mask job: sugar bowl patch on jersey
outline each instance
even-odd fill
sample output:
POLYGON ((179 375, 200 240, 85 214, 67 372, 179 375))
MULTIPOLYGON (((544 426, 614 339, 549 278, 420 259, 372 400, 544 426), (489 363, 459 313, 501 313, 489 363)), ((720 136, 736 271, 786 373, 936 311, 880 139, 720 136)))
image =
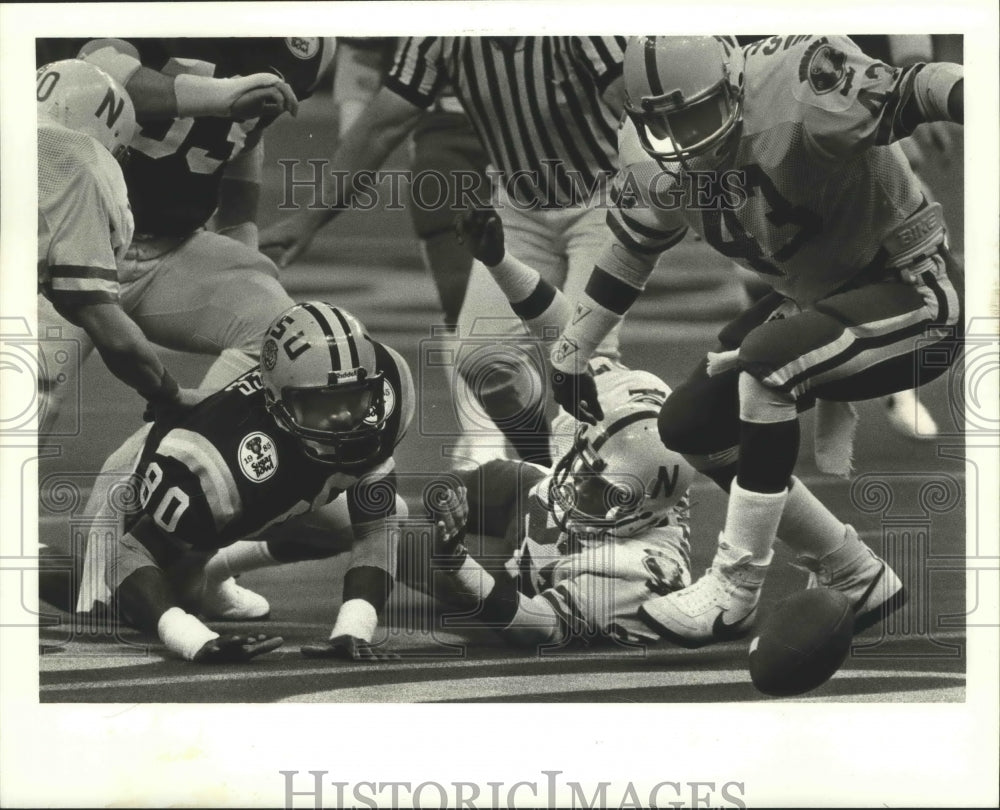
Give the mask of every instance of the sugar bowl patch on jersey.
POLYGON ((247 435, 241 440, 238 451, 238 460, 241 471, 250 480, 254 482, 262 482, 268 480, 278 471, 278 457, 274 439, 262 432, 256 431, 247 435))

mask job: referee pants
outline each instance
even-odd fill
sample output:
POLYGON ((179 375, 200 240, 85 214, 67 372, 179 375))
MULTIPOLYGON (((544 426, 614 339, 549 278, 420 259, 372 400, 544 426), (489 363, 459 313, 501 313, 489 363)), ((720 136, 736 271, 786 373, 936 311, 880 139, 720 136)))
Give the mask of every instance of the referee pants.
MULTIPOLYGON (((462 343, 457 360, 459 375, 469 386, 474 399, 470 400, 460 379, 457 383, 457 415, 464 432, 492 432, 494 423, 516 424, 520 414, 537 410, 539 401, 546 400, 547 354, 544 342, 532 339, 485 266, 475 261, 458 321, 458 336, 462 343)), ((578 207, 556 210, 519 210, 500 189, 498 193, 498 210, 504 226, 506 250, 539 272, 546 281, 561 289, 572 300, 582 294, 607 235, 606 211, 597 207, 578 207)), ((619 357, 619 331, 616 327, 599 346, 597 354, 615 359, 619 357)), ((545 336, 548 342, 557 336, 545 336)))

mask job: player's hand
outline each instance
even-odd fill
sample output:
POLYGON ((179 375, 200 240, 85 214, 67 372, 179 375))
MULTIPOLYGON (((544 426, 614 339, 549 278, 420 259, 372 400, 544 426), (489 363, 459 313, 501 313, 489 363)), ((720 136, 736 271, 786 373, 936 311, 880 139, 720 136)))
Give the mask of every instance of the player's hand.
POLYGON ((231 118, 238 121, 261 117, 273 118, 287 111, 293 116, 297 115, 298 101, 292 89, 288 84, 272 74, 262 73, 244 77, 250 86, 236 97, 230 109, 231 118))
POLYGON ((195 406, 215 392, 211 389, 199 388, 179 388, 176 397, 169 401, 147 401, 142 417, 145 422, 168 421, 176 419, 187 410, 195 406))
POLYGON ((581 374, 573 374, 555 369, 551 377, 553 394, 556 401, 565 411, 579 421, 594 425, 605 417, 598 399, 597 387, 593 375, 588 371, 581 374))
POLYGON ((463 541, 469 513, 469 508, 466 487, 460 485, 456 488, 443 488, 431 495, 430 513, 431 519, 435 521, 435 530, 433 547, 435 555, 449 556, 454 553, 456 547, 463 541))
POLYGON ((262 634, 249 636, 233 635, 220 636, 207 642, 194 656, 193 662, 210 664, 242 663, 260 655, 274 650, 282 646, 284 640, 280 637, 271 637, 262 634))
POLYGON ((302 655, 309 658, 336 659, 350 661, 377 661, 398 660, 400 656, 389 651, 381 650, 362 639, 347 635, 340 635, 320 644, 304 645, 300 648, 302 655))
POLYGON ((944 168, 950 164, 956 140, 956 127, 948 122, 933 122, 919 125, 910 137, 899 141, 913 171, 919 172, 932 163, 944 168))
POLYGON ((259 236, 259 250, 277 254, 275 261, 279 268, 284 268, 296 261, 309 246, 317 231, 333 217, 337 212, 331 209, 315 210, 306 209, 263 228, 259 236))
POLYGON ((497 265, 505 256, 503 225, 499 216, 493 208, 486 207, 475 209, 470 209, 458 215, 455 222, 456 233, 459 243, 467 244, 474 257, 489 267, 497 265))

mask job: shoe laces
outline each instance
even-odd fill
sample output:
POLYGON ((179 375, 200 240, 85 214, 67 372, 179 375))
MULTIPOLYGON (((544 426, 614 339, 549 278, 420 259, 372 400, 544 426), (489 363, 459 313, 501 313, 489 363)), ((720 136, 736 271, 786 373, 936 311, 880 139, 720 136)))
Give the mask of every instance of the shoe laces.
POLYGON ((714 567, 710 567, 702 577, 688 588, 675 592, 678 604, 687 612, 692 615, 700 613, 723 602, 732 591, 731 586, 727 578, 714 567))

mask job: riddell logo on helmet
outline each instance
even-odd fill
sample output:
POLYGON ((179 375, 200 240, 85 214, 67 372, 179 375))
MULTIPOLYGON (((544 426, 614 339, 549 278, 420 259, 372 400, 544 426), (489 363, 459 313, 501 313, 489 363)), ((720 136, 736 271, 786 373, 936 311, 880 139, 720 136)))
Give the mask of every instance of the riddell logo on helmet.
POLYGON ((329 374, 329 380, 332 382, 342 382, 346 380, 356 381, 359 376, 357 368, 352 370, 342 371, 331 371, 329 374))

